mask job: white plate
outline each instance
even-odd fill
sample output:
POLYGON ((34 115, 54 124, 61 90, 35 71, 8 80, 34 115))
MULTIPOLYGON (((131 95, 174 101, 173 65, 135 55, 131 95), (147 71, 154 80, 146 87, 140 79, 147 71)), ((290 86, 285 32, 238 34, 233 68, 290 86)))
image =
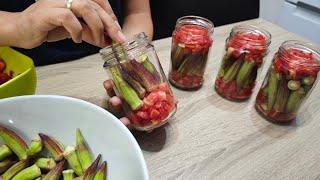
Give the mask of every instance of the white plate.
POLYGON ((145 180, 149 179, 146 165, 140 148, 135 139, 123 124, 115 117, 104 109, 90 103, 80 100, 68 97, 44 95, 45 96, 23 96, 5 99, 0 100, 0 123, 8 126, 16 130, 28 141, 38 136, 36 135, 40 132, 50 135, 56 138, 66 145, 75 145, 75 134, 76 128, 80 128, 84 136, 95 155, 101 153, 103 160, 107 160, 108 164, 108 180, 145 180))

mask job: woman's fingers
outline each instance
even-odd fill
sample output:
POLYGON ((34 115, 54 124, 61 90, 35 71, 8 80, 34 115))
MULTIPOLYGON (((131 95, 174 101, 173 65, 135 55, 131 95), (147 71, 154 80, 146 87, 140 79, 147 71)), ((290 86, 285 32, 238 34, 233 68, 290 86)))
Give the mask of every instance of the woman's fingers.
POLYGON ((118 23, 118 22, 113 19, 112 18, 105 10, 95 3, 93 2, 92 6, 94 6, 99 15, 101 19, 105 29, 107 32, 109 37, 114 40, 121 43, 122 42, 123 42, 127 39, 121 31, 121 29, 118 23))
POLYGON ((100 17, 98 13, 89 1, 85 0, 74 0, 72 6, 72 10, 75 14, 78 17, 82 17, 86 24, 89 28, 91 31, 93 37, 94 43, 94 45, 99 46, 101 47, 104 42, 104 26, 100 17))
POLYGON ((120 118, 120 120, 129 130, 133 128, 132 127, 130 121, 127 117, 124 117, 120 118))
POLYGON ((114 85, 112 80, 108 80, 104 81, 103 85, 106 90, 108 95, 110 96, 108 97, 112 97, 116 95, 113 88, 114 85))
POLYGON ((110 7, 110 2, 109 4, 108 0, 91 0, 93 1, 97 4, 104 10, 109 14, 114 21, 117 21, 117 18, 114 13, 111 6, 110 7))
MULTIPOLYGON (((76 17, 70 10, 62 8, 52 8, 48 14, 48 22, 57 27, 62 27, 69 33, 75 43, 80 43, 82 39, 82 27, 80 23, 76 17)), ((58 35, 58 36, 62 36, 62 32, 63 33, 59 28, 58 32, 54 32, 59 34, 58 35)), ((52 35, 54 34, 47 34, 50 35, 50 39, 54 39, 56 38, 52 35)))
POLYGON ((108 111, 109 109, 111 113, 119 117, 122 115, 122 102, 120 98, 116 96, 114 96, 110 98, 108 102, 108 111))
POLYGON ((63 40, 69 37, 70 37, 70 35, 68 31, 63 27, 59 27, 49 32, 48 33, 47 38, 47 42, 53 42, 63 40))

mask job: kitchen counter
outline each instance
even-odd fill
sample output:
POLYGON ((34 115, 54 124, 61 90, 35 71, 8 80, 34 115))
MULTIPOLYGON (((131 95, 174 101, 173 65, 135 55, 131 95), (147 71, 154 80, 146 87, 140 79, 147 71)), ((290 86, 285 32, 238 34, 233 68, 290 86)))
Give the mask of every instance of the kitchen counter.
MULTIPOLYGON (((183 91, 173 88, 174 93, 179 102, 176 117, 173 121, 161 128, 155 130, 149 134, 134 132, 135 137, 143 150, 148 167, 151 179, 287 179, 316 179, 320 177, 320 140, 319 136, 320 128, 320 89, 319 84, 314 90, 300 112, 296 121, 289 125, 276 125, 265 120, 258 114, 254 108, 255 97, 270 64, 274 54, 283 41, 292 39, 304 40, 298 36, 262 19, 249 20, 241 23, 257 25, 269 31, 273 35, 269 53, 265 59, 265 63, 259 73, 256 87, 252 99, 241 103, 231 102, 219 96, 214 89, 214 83, 223 53, 225 40, 234 24, 219 27, 215 29, 213 47, 210 54, 206 71, 204 85, 200 90, 193 92, 183 91)), ((98 54, 74 61, 37 68, 38 78, 38 85, 37 94, 56 94, 79 98, 104 107, 106 96, 102 84, 108 77, 102 67, 103 62, 98 54)), ((156 49, 165 72, 169 71, 171 38, 154 41, 156 49)))

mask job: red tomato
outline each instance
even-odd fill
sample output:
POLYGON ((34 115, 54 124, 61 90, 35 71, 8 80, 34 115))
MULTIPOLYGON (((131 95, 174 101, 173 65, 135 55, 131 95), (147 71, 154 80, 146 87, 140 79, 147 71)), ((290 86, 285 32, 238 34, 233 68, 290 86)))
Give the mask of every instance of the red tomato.
POLYGON ((6 66, 5 62, 1 59, 0 60, 0 73, 3 73, 6 67, 6 66))

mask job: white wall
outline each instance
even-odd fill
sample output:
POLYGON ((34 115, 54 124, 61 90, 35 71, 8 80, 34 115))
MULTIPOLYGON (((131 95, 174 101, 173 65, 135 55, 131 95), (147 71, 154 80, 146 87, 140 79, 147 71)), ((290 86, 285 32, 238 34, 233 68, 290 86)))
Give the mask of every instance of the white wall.
POLYGON ((284 0, 260 0, 260 17, 271 22, 276 23, 277 18, 281 10, 281 7, 284 2, 284 0))

